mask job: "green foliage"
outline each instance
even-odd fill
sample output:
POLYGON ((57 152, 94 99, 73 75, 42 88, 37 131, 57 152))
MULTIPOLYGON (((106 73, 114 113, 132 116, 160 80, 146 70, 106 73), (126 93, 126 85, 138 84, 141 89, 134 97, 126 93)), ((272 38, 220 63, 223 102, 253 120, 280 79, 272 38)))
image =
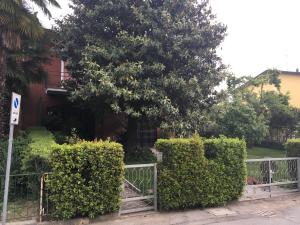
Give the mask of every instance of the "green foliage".
POLYGON ((264 91, 264 85, 269 85, 267 84, 273 85, 278 89, 276 90, 280 90, 281 82, 280 78, 279 77, 280 71, 279 71, 276 69, 268 69, 258 76, 251 80, 251 84, 255 86, 260 87, 260 96, 262 96, 264 91))
POLYGON ((145 147, 141 147, 137 146, 133 148, 131 148, 126 150, 125 155, 125 163, 128 164, 132 164, 141 163, 139 164, 148 163, 152 163, 156 162, 156 158, 150 149, 151 148, 145 147))
POLYGON ((290 137, 296 134, 298 121, 299 121, 299 110, 290 106, 289 101, 290 99, 288 95, 280 93, 280 87, 279 70, 267 70, 262 74, 254 78, 245 77, 237 78, 233 76, 228 76, 227 81, 227 97, 225 101, 215 107, 217 110, 213 111, 213 117, 218 125, 215 127, 219 134, 223 134, 230 137, 235 137, 244 138, 249 146, 257 145, 272 146, 270 147, 276 146, 280 147, 290 137), (266 91, 264 88, 265 85, 274 85, 277 90, 275 91, 266 91))
POLYGON ((31 141, 30 142, 22 160, 22 170, 26 172, 34 172, 36 173, 49 172, 51 168, 50 165, 50 160, 51 146, 55 144, 55 140, 54 137, 51 132, 50 132, 43 127, 34 127, 36 128, 32 128, 28 129, 28 135, 31 141))
POLYGON ((230 137, 234 137, 243 138, 246 140, 247 144, 251 146, 255 143, 261 143, 268 134, 268 130, 267 121, 263 115, 258 115, 252 105, 239 101, 236 101, 229 103, 225 106, 225 110, 224 114, 219 116, 218 122, 220 131, 220 133, 230 137))
POLYGON ((63 132, 59 131, 53 133, 54 137, 55 140, 57 144, 74 144, 82 141, 82 139, 80 139, 77 133, 77 132, 76 128, 72 128, 70 134, 71 135, 67 135, 63 132))
POLYGON ((285 148, 287 152, 287 157, 300 157, 300 138, 296 138, 298 139, 288 139, 285 145, 285 148))
MULTIPOLYGON (((11 169, 11 174, 20 174, 22 173, 21 168, 21 163, 27 148, 31 140, 26 132, 23 132, 14 138, 13 147, 13 151, 11 169)), ((0 175, 6 174, 5 173, 7 155, 8 144, 8 140, 0 140, 0 175)))
POLYGON ((67 136, 64 132, 60 131, 55 131, 57 132, 53 132, 53 135, 56 143, 59 144, 63 144, 67 143, 67 136))
POLYGON ((189 139, 159 139, 156 143, 156 148, 163 153, 163 160, 158 167, 159 172, 158 181, 158 188, 159 204, 162 209, 171 209, 212 206, 221 205, 231 200, 236 199, 241 196, 245 184, 246 176, 246 167, 244 161, 246 157, 246 146, 244 141, 237 139, 233 139, 222 137, 218 139, 208 139, 204 141, 197 137, 189 139))
POLYGON ((262 100, 260 101, 264 106, 269 114, 269 122, 270 128, 280 128, 285 127, 291 129, 296 129, 296 125, 299 115, 299 110, 290 106, 289 103, 290 98, 288 94, 284 94, 272 91, 265 91, 262 100))
POLYGON ((9 100, 11 91, 25 91, 29 81, 36 80, 45 74, 42 65, 47 57, 49 56, 49 33, 43 27, 37 18, 37 14, 29 5, 33 3, 46 15, 51 16, 49 9, 48 11, 49 4, 59 8, 59 5, 56 0, 26 0, 22 1, 16 0, 1 0, 0 3, 0 84, 0 138, 3 138, 7 134, 8 130, 7 122, 9 118, 9 100), (46 51, 46 57, 44 54, 46 51))
POLYGON ((65 85, 69 91, 71 100, 77 100, 83 102, 93 109, 98 118, 103 116, 103 111, 112 111, 116 113, 123 113, 133 118, 146 118, 161 125, 164 129, 168 129, 177 134, 187 134, 192 133, 203 125, 203 110, 212 105, 216 100, 217 95, 215 88, 224 78, 224 66, 216 52, 225 35, 226 27, 216 21, 206 0, 199 1, 193 0, 169 0, 165 1, 157 0, 136 1, 126 0, 122 1, 116 0, 109 1, 103 0, 96 1, 78 0, 73 0, 74 14, 68 16, 58 23, 59 47, 62 57, 68 61, 68 67, 72 79, 65 85))
POLYGON ((50 194, 50 200, 54 207, 54 215, 59 218, 66 219, 79 216, 86 216, 93 217, 118 210, 120 199, 121 185, 123 184, 124 172, 124 165, 123 161, 124 155, 123 150, 121 145, 113 142, 105 141, 98 142, 83 142, 72 145, 54 145, 51 160, 52 161, 53 173, 49 176, 50 194))
POLYGON ((49 130, 55 134, 58 139, 58 143, 67 143, 63 136, 66 138, 71 135, 73 129, 75 128, 78 136, 83 139, 87 140, 91 140, 94 138, 95 124, 95 119, 93 114, 88 108, 88 106, 80 104, 81 103, 75 102, 72 103, 68 102, 67 103, 60 105, 50 107, 47 109, 47 113, 42 119, 42 124, 49 130))

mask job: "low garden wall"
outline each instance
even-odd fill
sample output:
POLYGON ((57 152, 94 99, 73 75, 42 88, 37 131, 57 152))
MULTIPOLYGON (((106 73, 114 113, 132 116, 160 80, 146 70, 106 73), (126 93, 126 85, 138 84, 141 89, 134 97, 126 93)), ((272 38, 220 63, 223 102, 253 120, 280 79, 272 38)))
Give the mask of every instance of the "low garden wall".
POLYGON ((218 139, 209 139, 204 141, 200 138, 180 139, 161 139, 156 142, 156 148, 163 153, 163 160, 158 166, 158 200, 160 208, 165 210, 198 207, 216 206, 221 205, 231 200, 238 199, 242 194, 246 179, 246 167, 245 163, 246 153, 246 145, 244 141, 237 139, 231 139, 222 137, 218 139))

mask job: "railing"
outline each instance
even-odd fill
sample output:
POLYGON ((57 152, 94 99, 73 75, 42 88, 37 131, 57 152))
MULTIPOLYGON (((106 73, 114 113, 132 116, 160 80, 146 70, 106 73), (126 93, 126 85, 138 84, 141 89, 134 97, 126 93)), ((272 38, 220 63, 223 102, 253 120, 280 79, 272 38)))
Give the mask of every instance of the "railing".
MULTIPOLYGON (((53 207, 50 202, 49 199, 50 192, 48 184, 48 178, 52 173, 47 173, 41 174, 33 173, 31 174, 23 174, 11 175, 10 178, 9 194, 7 215, 8 221, 39 219, 39 222, 48 217, 51 218, 53 207)), ((125 165, 125 171, 124 190, 122 193, 122 204, 120 210, 120 214, 150 210, 157 210, 157 173, 156 164, 152 163, 153 164, 125 165)), ((2 211, 3 194, 4 186, 5 176, 1 174, 0 179, 0 210, 2 211)))
POLYGON ((125 180, 122 195, 122 202, 119 213, 120 215, 123 214, 137 212, 152 210, 157 210, 157 170, 155 162, 154 164, 148 164, 126 165, 125 168, 125 180))
POLYGON ((248 199, 252 199, 263 198, 286 194, 292 192, 299 191, 299 185, 300 167, 299 158, 266 158, 262 159, 251 159, 246 161, 247 165, 247 185, 245 193, 244 198, 248 199))
MULTIPOLYGON (((8 221, 22 220, 35 219, 38 217, 39 213, 40 188, 40 181, 41 175, 36 173, 29 174, 19 174, 10 176, 10 182, 9 191, 8 204, 7 217, 8 221)), ((0 209, 2 213, 3 196, 5 176, 0 174, 0 209)))

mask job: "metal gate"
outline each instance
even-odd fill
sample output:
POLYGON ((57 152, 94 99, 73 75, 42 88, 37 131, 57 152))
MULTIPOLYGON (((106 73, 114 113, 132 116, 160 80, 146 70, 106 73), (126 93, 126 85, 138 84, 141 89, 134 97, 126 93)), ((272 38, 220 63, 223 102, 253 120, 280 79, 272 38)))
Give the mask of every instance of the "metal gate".
POLYGON ((155 162, 154 164, 148 164, 126 165, 125 168, 125 181, 123 186, 122 197, 122 202, 119 213, 120 215, 129 213, 145 211, 152 210, 157 210, 157 170, 155 162))
POLYGON ((247 184, 245 192, 241 200, 248 200, 264 198, 269 198, 273 196, 278 196, 297 191, 299 191, 299 181, 300 158, 266 158, 262 159, 254 159, 246 160, 247 168, 247 184))
MULTIPOLYGON (((14 174, 10 175, 10 180, 8 202, 7 215, 7 219, 9 222, 16 221, 31 220, 35 220, 39 215, 38 211, 39 207, 39 200, 40 180, 41 174, 35 173, 31 173, 27 174, 14 174)), ((0 209, 2 213, 3 194, 4 188, 5 175, 0 175, 0 209)), ((0 212, 0 219, 2 219, 2 216, 0 212)))

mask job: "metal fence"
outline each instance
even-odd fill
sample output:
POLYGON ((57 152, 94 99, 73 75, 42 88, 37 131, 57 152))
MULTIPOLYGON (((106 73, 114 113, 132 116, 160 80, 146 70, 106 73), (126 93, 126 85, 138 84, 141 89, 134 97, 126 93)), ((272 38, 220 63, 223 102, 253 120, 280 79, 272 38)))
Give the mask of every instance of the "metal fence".
POLYGON ((52 217, 51 216, 53 211, 53 206, 50 201, 49 199, 50 193, 49 185, 48 184, 49 176, 51 176, 51 173, 44 173, 41 178, 40 193, 39 212, 39 220, 40 222, 46 219, 47 220, 52 217))
POLYGON ((246 161, 247 165, 247 184, 245 192, 242 200, 247 200, 262 198, 270 198, 268 197, 283 195, 292 192, 299 191, 298 186, 300 172, 299 174, 300 164, 299 158, 266 158, 264 159, 251 159, 246 161))
MULTIPOLYGON (((156 164, 151 164, 125 165, 125 177, 123 186, 123 190, 121 194, 122 201, 119 212, 120 215, 129 213, 153 210, 157 210, 157 171, 156 164)), ((40 221, 51 218, 53 207, 49 199, 50 192, 47 183, 48 177, 51 176, 51 173, 45 173, 41 178, 40 209, 39 213, 40 221)))
POLYGON ((125 179, 123 187, 122 198, 122 202, 119 213, 120 215, 123 214, 137 212, 152 210, 157 210, 157 170, 155 162, 154 164, 149 164, 127 165, 125 167, 125 179))
MULTIPOLYGON (((24 174, 10 175, 10 184, 9 189, 8 204, 7 217, 8 221, 25 220, 35 219, 38 217, 39 213, 40 188, 40 181, 41 175, 36 173, 30 174, 24 174)), ((4 190, 5 176, 0 174, 0 209, 2 213, 3 194, 4 190)))

